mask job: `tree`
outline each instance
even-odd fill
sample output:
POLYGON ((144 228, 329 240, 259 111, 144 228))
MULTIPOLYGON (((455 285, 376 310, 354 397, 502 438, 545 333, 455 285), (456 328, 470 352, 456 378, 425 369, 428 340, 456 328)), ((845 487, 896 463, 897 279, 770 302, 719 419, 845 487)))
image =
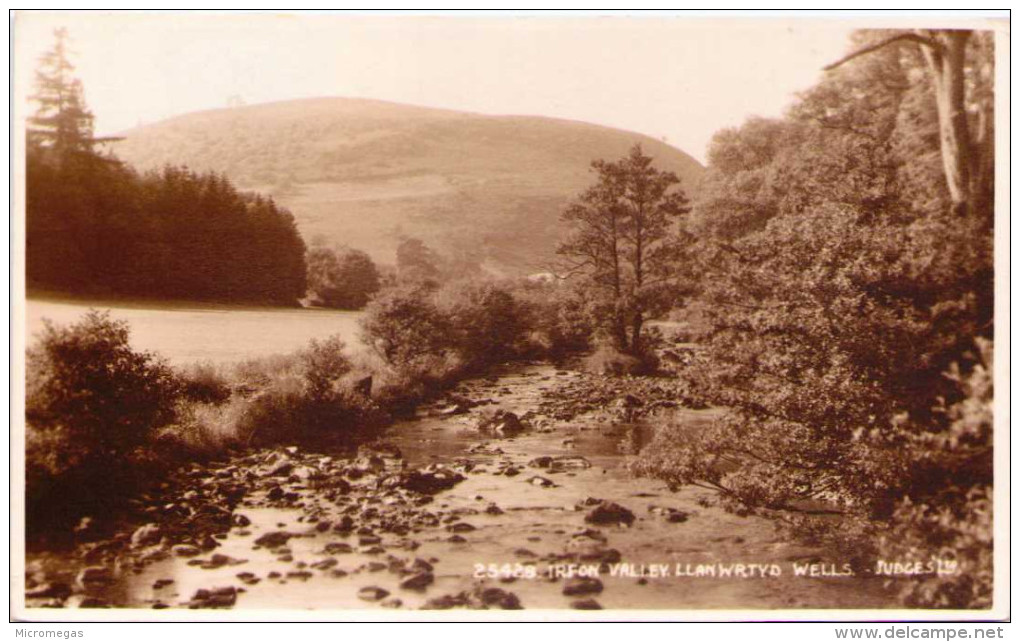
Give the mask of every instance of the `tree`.
POLYGON ((56 40, 53 48, 42 56, 36 75, 36 93, 29 97, 39 105, 35 115, 28 120, 31 126, 28 133, 29 143, 41 147, 49 148, 61 154, 71 151, 91 152, 93 116, 85 106, 81 81, 70 77, 74 67, 68 58, 68 31, 61 27, 54 32, 56 40))
POLYGON ((561 220, 571 228, 570 236, 556 250, 565 260, 563 267, 568 275, 580 274, 601 294, 609 316, 609 333, 619 349, 637 353, 641 351, 642 329, 648 314, 662 304, 664 288, 675 276, 670 267, 670 259, 676 249, 670 239, 676 221, 689 211, 685 194, 679 189, 670 191, 681 182, 674 173, 656 170, 652 165, 653 159, 643 153, 640 145, 635 145, 627 156, 615 163, 597 159, 591 165, 598 175, 598 182, 580 195, 561 215, 561 220))
POLYGON ((419 281, 437 281, 441 276, 439 256, 420 239, 408 237, 402 240, 398 246, 396 253, 398 274, 404 279, 419 281))
POLYGON ((381 286, 379 272, 375 264, 367 254, 359 250, 344 248, 336 250, 325 247, 315 247, 309 251, 307 257, 309 295, 319 305, 344 309, 359 309, 364 307, 381 286))
MULTIPOLYGON (((903 598, 911 605, 982 608, 990 603, 992 449, 990 359, 992 260, 989 215, 974 197, 954 197, 940 152, 946 141, 937 105, 937 92, 915 38, 889 39, 885 33, 867 32, 855 35, 858 54, 803 95, 780 124, 751 123, 716 139, 706 180, 711 208, 696 213, 696 220, 730 215, 738 223, 747 217, 727 210, 727 203, 749 204, 755 225, 706 224, 697 254, 702 278, 697 302, 707 321, 697 360, 683 375, 709 403, 725 409, 717 420, 693 430, 682 421, 661 430, 637 468, 676 485, 694 484, 718 490, 728 507, 773 515, 811 536, 823 535, 869 566, 868 555, 888 560, 914 555, 950 555, 959 562, 959 575, 918 579, 903 598)), ((971 96, 986 95, 986 49, 971 47, 963 67, 971 96)))
POLYGON ((954 212, 964 216, 973 208, 987 208, 990 204, 994 172, 993 99, 990 91, 972 91, 976 87, 990 86, 992 63, 992 34, 968 30, 921 29, 907 32, 900 32, 858 49, 824 68, 828 72, 854 59, 901 42, 916 43, 925 60, 931 81, 938 116, 940 149, 943 161, 945 181, 951 196, 954 212), (972 42, 979 50, 980 64, 968 69, 968 47, 972 42))
POLYGON ((36 150, 50 150, 59 158, 64 159, 69 154, 95 155, 95 144, 118 139, 112 137, 96 138, 93 134, 93 115, 86 105, 81 80, 71 77, 74 67, 69 58, 68 33, 64 27, 54 31, 55 43, 52 49, 41 56, 35 79, 35 93, 29 97, 38 105, 35 115, 29 118, 28 141, 30 147, 36 150))

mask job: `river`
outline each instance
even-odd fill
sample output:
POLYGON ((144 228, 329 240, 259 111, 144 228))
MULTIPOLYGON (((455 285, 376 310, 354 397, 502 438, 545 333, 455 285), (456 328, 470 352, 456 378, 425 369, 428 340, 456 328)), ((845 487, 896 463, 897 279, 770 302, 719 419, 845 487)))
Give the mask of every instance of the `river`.
MULTIPOLYGON (((217 548, 198 558, 167 553, 181 535, 166 536, 142 550, 132 550, 125 540, 115 552, 88 562, 113 569, 109 580, 76 592, 61 605, 109 605, 151 609, 207 606, 202 590, 223 589, 234 609, 397 609, 518 606, 525 608, 688 609, 877 608, 895 606, 892 594, 877 578, 830 574, 845 562, 824 550, 790 541, 766 519, 733 515, 716 505, 711 492, 691 487, 672 493, 662 482, 630 476, 626 462, 653 434, 654 424, 631 424, 594 413, 560 421, 545 413, 543 403, 584 375, 544 364, 513 367, 460 385, 459 394, 487 403, 464 414, 447 415, 444 402, 420 408, 415 417, 393 425, 384 437, 402 452, 402 461, 387 461, 388 469, 355 475, 337 454, 279 450, 251 454, 204 469, 193 468, 189 493, 178 497, 153 497, 151 510, 191 503, 191 514, 202 512, 196 496, 222 484, 244 485, 247 493, 232 510, 234 523, 217 535, 217 548), (436 494, 420 494, 385 484, 386 475, 422 469, 457 471, 466 479, 436 494), (526 417, 531 429, 511 438, 486 438, 475 429, 479 416, 500 409, 526 417), (632 524, 590 521, 598 501, 623 507, 633 515, 632 524), (574 463, 558 471, 535 461, 543 456, 574 463), (266 472, 282 460, 288 461, 285 479, 266 472), (268 544, 259 537, 285 532, 284 541, 268 544), (595 574, 587 580, 562 576, 572 573, 595 574), (401 586, 411 578, 423 578, 420 586, 401 586), (796 574, 814 564, 815 577, 796 574), (335 485, 342 470, 350 481, 335 485)), ((36 553, 29 557, 29 584, 57 581, 73 584, 84 562, 65 553, 36 553)), ((691 422, 705 421, 713 410, 680 411, 691 422)), ((166 534, 172 532, 175 517, 163 515, 155 521, 166 534)))

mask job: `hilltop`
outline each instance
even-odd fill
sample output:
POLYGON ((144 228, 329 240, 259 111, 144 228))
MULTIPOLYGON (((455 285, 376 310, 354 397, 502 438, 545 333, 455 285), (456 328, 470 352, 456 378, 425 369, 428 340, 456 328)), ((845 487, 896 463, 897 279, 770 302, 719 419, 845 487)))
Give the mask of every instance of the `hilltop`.
POLYGON ((565 203, 595 180, 588 167, 594 158, 616 159, 638 141, 660 168, 676 172, 689 196, 694 192, 703 167, 687 153, 647 136, 586 123, 531 116, 493 116, 359 99, 306 99, 192 113, 132 129, 114 150, 120 157, 143 171, 170 163, 223 172, 240 188, 268 193, 294 213, 300 230, 308 242, 318 237, 364 249, 378 261, 392 264, 396 244, 402 235, 418 236, 444 253, 478 261, 497 273, 539 272, 553 254, 559 234, 558 215, 565 203))

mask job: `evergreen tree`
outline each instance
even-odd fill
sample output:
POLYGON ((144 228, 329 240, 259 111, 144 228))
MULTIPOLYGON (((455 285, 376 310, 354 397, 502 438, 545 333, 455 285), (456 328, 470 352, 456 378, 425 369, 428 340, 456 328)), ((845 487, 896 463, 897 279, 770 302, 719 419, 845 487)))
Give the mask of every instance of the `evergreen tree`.
POLYGON ((652 158, 643 153, 640 145, 635 145, 624 159, 613 162, 598 160, 591 164, 598 174, 598 183, 587 190, 563 212, 560 219, 572 229, 569 238, 558 247, 558 254, 564 257, 564 268, 568 273, 581 274, 599 293, 610 319, 608 331, 618 348, 636 353, 641 351, 641 333, 647 315, 666 301, 665 288, 675 276, 671 269, 671 258, 675 256, 674 225, 680 216, 689 212, 688 201, 683 191, 675 188, 681 180, 673 173, 656 170, 652 165, 652 158))
POLYGON ((54 31, 56 41, 53 47, 41 57, 35 80, 35 93, 30 97, 38 106, 36 113, 29 119, 28 142, 35 148, 50 149, 60 156, 73 152, 92 153, 95 142, 93 135, 93 115, 86 106, 81 81, 72 77, 73 65, 69 60, 68 33, 64 27, 54 31))

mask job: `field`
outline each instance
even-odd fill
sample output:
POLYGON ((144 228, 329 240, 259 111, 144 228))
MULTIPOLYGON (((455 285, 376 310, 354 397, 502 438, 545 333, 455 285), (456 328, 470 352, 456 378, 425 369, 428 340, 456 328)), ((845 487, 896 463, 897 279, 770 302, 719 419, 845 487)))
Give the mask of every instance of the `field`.
POLYGON ((130 322, 132 346, 138 349, 156 351, 177 365, 206 361, 217 363, 232 363, 255 357, 291 352, 304 346, 311 340, 339 333, 347 343, 351 352, 365 349, 358 339, 360 313, 333 310, 285 308, 259 308, 193 304, 169 305, 68 301, 29 299, 27 303, 26 324, 28 343, 42 329, 44 318, 63 325, 75 322, 90 308, 110 310, 113 318, 130 322))

